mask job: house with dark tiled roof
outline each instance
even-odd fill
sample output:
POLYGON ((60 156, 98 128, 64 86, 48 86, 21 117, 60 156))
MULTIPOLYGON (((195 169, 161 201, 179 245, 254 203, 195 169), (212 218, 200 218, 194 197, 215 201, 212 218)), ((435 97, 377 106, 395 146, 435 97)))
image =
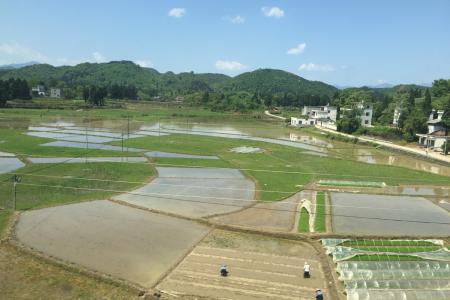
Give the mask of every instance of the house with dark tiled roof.
POLYGON ((428 133, 426 134, 415 134, 419 139, 419 144, 422 146, 432 150, 441 150, 443 145, 446 141, 450 141, 450 137, 447 132, 446 136, 446 129, 442 121, 442 116, 445 112, 441 110, 437 111, 433 109, 430 115, 428 122, 427 121, 428 133))

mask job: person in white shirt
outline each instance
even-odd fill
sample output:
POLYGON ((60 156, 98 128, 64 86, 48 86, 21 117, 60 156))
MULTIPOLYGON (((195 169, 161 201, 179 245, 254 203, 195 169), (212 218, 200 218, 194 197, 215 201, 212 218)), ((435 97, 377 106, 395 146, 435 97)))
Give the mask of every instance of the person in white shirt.
POLYGON ((304 271, 304 278, 310 278, 310 265, 306 262, 305 261, 303 269, 304 271))

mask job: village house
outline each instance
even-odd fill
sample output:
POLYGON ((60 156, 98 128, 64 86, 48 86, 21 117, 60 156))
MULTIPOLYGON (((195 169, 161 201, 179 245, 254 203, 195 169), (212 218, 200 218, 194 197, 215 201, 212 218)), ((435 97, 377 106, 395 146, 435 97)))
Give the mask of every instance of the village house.
POLYGON ((392 124, 396 127, 398 127, 399 120, 401 115, 401 109, 400 107, 396 107, 394 111, 393 119, 393 123, 392 124))
POLYGON ((45 93, 45 87, 42 85, 38 85, 34 87, 33 86, 31 90, 32 94, 32 95, 37 96, 43 96, 47 95, 45 93))
POLYGON ((63 96, 62 89, 58 88, 51 88, 50 91, 50 97, 53 98, 61 98, 63 96))
MULTIPOLYGON (((361 121, 361 126, 366 127, 371 127, 372 125, 373 108, 372 104, 368 104, 363 102, 358 102, 354 107, 359 110, 359 117, 361 121)), ((341 118, 347 112, 351 111, 355 108, 342 108, 340 109, 341 113, 341 118)))
POLYGON ((329 124, 333 124, 336 122, 337 114, 337 107, 331 106, 328 104, 324 106, 304 106, 302 110, 302 117, 298 118, 294 117, 291 118, 291 125, 294 126, 301 127, 319 125, 329 124))
POLYGON ((445 127, 442 121, 442 116, 445 112, 441 110, 437 111, 433 109, 429 117, 427 124, 428 130, 427 134, 415 134, 419 139, 419 145, 420 145, 429 149, 438 151, 442 150, 442 147, 446 141, 450 140, 450 136, 446 135, 445 127))

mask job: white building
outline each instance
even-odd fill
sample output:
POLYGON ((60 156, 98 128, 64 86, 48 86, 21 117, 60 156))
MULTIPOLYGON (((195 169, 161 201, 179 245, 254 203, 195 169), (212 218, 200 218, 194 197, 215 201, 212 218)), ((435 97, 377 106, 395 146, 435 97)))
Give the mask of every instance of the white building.
POLYGON ((41 96, 45 96, 45 87, 42 85, 37 85, 36 87, 32 87, 31 91, 33 95, 41 96))
POLYGON ((291 125, 293 126, 302 127, 318 125, 322 125, 332 123, 333 125, 336 121, 337 115, 337 107, 327 105, 325 106, 304 106, 302 110, 302 117, 298 118, 294 117, 291 117, 291 125))
POLYGON ((428 149, 437 150, 441 150, 443 145, 446 141, 450 140, 450 136, 446 136, 445 132, 445 128, 442 120, 442 116, 445 111, 437 111, 437 112, 433 109, 429 117, 427 124, 428 130, 428 134, 415 134, 419 139, 419 144, 424 147, 428 149))
POLYGON ((316 125, 316 119, 312 119, 300 118, 291 117, 291 126, 302 127, 312 126, 316 125))
POLYGON ((318 121, 327 122, 336 122, 337 116, 337 107, 331 106, 328 104, 325 106, 304 106, 302 110, 302 115, 304 116, 308 116, 308 118, 315 119, 318 121))
MULTIPOLYGON (((366 104, 363 102, 362 102, 355 104, 355 106, 354 107, 360 111, 359 116, 359 117, 361 121, 361 126, 366 127, 371 127, 372 125, 373 108, 372 104, 366 104)), ((341 114, 341 118, 348 112, 352 111, 355 108, 340 108, 341 114)))
POLYGON ((398 124, 401 114, 401 109, 398 107, 396 107, 394 111, 393 122, 392 124, 396 126, 398 126, 398 124))
POLYGON ((357 108, 362 111, 361 112, 360 119, 361 117, 361 125, 367 127, 371 127, 372 125, 373 108, 372 104, 366 104, 363 102, 357 104, 357 108))
POLYGON ((53 98, 61 98, 62 96, 62 90, 59 88, 51 88, 50 91, 50 97, 53 98))

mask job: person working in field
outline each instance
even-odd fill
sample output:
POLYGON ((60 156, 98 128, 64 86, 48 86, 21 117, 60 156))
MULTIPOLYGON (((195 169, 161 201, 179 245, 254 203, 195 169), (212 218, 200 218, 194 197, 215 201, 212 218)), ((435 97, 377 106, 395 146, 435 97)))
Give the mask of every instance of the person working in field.
POLYGON ((226 277, 228 274, 229 273, 226 265, 222 265, 220 268, 220 272, 221 276, 226 277))
POLYGON ((324 299, 322 291, 319 289, 317 289, 315 293, 315 299, 318 300, 322 300, 324 299))
POLYGON ((305 261, 303 269, 304 271, 304 278, 310 278, 310 265, 306 262, 305 261))

